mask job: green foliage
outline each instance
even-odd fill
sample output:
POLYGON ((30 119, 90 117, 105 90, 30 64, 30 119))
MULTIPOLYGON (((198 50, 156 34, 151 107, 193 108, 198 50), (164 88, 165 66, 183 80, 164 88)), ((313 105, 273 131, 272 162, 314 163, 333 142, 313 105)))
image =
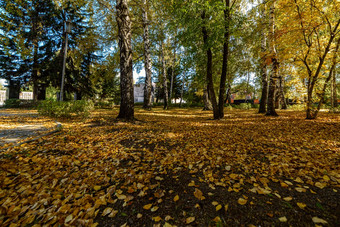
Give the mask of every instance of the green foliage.
POLYGON ((113 108, 115 104, 113 103, 115 102, 111 101, 107 100, 109 101, 99 101, 95 102, 94 106, 99 109, 109 109, 113 108))
POLYGON ((63 118, 77 116, 75 117, 79 117, 86 118, 90 116, 90 112, 93 108, 94 106, 92 102, 92 101, 79 100, 75 101, 65 102, 61 102, 50 100, 45 100, 47 101, 42 101, 38 106, 38 110, 39 114, 46 116, 55 117, 59 117, 63 118))
POLYGON ((9 108, 19 108, 20 106, 20 101, 21 103, 20 99, 7 99, 5 102, 5 103, 4 107, 9 108))
POLYGON ((33 109, 37 107, 37 102, 35 102, 32 100, 28 100, 12 99, 6 99, 4 107, 7 108, 18 108, 33 109))
POLYGON ((302 111, 306 110, 306 105, 304 104, 296 104, 294 105, 289 105, 288 108, 290 110, 298 111, 302 111))
POLYGON ((252 107, 251 103, 243 103, 239 104, 232 104, 232 107, 236 109, 247 110, 252 108, 252 107))

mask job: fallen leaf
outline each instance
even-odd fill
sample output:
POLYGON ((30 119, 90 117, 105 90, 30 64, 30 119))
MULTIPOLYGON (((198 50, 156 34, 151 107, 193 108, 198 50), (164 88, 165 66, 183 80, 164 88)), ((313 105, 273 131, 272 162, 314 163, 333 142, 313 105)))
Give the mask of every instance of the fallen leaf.
POLYGON ((158 216, 156 217, 152 217, 152 220, 156 222, 158 222, 162 220, 162 218, 158 216))
POLYGON ((97 191, 101 189, 101 188, 102 187, 97 185, 93 187, 95 191, 96 190, 97 191))
POLYGON ((297 205, 302 209, 304 209, 306 206, 306 204, 297 202, 297 205))
POLYGON ((190 217, 186 218, 186 224, 189 224, 195 221, 195 217, 190 217))
POLYGON ((153 212, 157 211, 159 207, 157 206, 155 206, 151 208, 151 212, 153 212))
POLYGON ((112 209, 113 208, 108 207, 105 209, 104 210, 102 214, 102 216, 106 216, 107 214, 111 213, 112 209))
POLYGON ((279 220, 281 222, 287 222, 287 218, 284 216, 282 217, 280 217, 279 220))
POLYGON ((66 223, 70 222, 73 218, 73 215, 71 214, 67 216, 65 220, 65 224, 66 223))
POLYGON ((247 202, 247 200, 243 198, 240 198, 239 197, 238 202, 240 205, 245 205, 247 202))
POLYGON ((219 211, 222 207, 222 205, 218 204, 220 205, 216 206, 216 211, 219 211))
POLYGON ((326 185, 326 183, 323 183, 317 182, 316 181, 315 186, 321 189, 323 189, 326 185))
POLYGON ((290 201, 294 198, 290 197, 284 197, 283 200, 288 201, 290 201))
POLYGON ((137 216, 138 219, 142 217, 143 215, 140 213, 138 213, 137 216))
POLYGON ((329 223, 325 220, 317 217, 313 217, 312 220, 314 223, 319 224, 327 224, 329 223))
POLYGON ((118 212, 118 210, 112 210, 112 212, 107 216, 111 218, 115 217, 118 212))
POLYGON ((179 195, 176 195, 173 200, 174 202, 175 200, 175 202, 179 200, 179 195))
POLYGON ((144 205, 143 208, 143 209, 148 210, 152 207, 152 204, 146 204, 148 205, 144 205))
POLYGON ((194 195, 197 199, 202 200, 206 199, 205 198, 203 195, 202 191, 198 190, 200 189, 195 188, 194 195))

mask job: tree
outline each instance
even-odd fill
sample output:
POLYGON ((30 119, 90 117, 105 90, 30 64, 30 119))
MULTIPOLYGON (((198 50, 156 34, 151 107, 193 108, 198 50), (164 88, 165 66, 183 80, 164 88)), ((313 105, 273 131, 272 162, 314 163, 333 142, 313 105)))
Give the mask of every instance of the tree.
POLYGON ((117 14, 116 18, 118 26, 119 45, 120 53, 120 78, 121 98, 120 109, 119 113, 118 118, 128 120, 134 120, 134 104, 133 81, 133 71, 132 56, 131 33, 131 20, 130 20, 128 4, 127 0, 117 0, 116 5, 117 14))
POLYGON ((143 28, 144 34, 143 32, 144 50, 144 61, 145 75, 144 98, 144 103, 143 107, 146 109, 150 110, 152 105, 152 93, 151 95, 152 89, 152 73, 151 69, 152 69, 151 63, 150 48, 149 28, 148 9, 148 0, 144 0, 142 9, 143 19, 143 28))
POLYGON ((267 103, 267 108, 266 115, 269 116, 276 116, 278 115, 275 110, 275 106, 276 90, 277 82, 279 77, 278 76, 279 65, 275 44, 275 1, 272 1, 271 6, 270 4, 269 21, 270 30, 269 34, 269 38, 270 46, 269 44, 270 60, 272 64, 272 65, 270 77, 269 89, 267 103))

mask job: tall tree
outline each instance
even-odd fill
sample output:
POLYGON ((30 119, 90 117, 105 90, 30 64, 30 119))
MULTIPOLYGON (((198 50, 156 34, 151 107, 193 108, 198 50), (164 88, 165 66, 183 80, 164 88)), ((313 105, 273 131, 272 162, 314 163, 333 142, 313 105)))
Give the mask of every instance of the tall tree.
POLYGON ((128 2, 127 0, 116 0, 116 10, 117 14, 116 18, 118 26, 118 30, 120 55, 120 78, 121 98, 120 109, 119 113, 118 118, 128 120, 134 120, 134 102, 133 71, 132 56, 131 33, 131 19, 130 21, 128 2))
POLYGON ((220 86, 219 96, 218 109, 218 118, 223 118, 224 116, 224 104, 226 89, 226 83, 228 66, 229 48, 230 28, 230 0, 224 0, 225 1, 224 18, 224 25, 225 23, 224 30, 225 28, 224 33, 223 52, 222 71, 221 75, 220 86))
POLYGON ((268 96, 268 84, 267 65, 266 61, 267 43, 267 36, 266 31, 267 23, 266 10, 265 3, 262 7, 261 34, 261 55, 260 64, 261 84, 261 96, 259 109, 259 113, 266 113, 266 107, 268 96))
POLYGON ((142 9, 143 23, 143 28, 144 34, 143 32, 144 50, 144 60, 145 76, 144 97, 144 103, 143 108, 150 110, 152 106, 152 73, 151 69, 152 69, 151 63, 150 48, 149 28, 148 9, 148 0, 144 0, 142 9))
POLYGON ((161 76, 162 75, 163 86, 164 98, 163 96, 164 102, 164 109, 168 109, 168 90, 167 86, 168 82, 167 78, 166 67, 165 59, 164 46, 163 40, 162 40, 160 45, 161 51, 162 70, 161 76))
POLYGON ((276 116, 278 115, 275 110, 275 101, 277 89, 276 88, 278 80, 278 75, 279 65, 275 44, 275 1, 272 1, 270 6, 269 19, 270 32, 269 33, 269 49, 272 66, 271 70, 269 88, 267 104, 267 108, 266 115, 269 116, 276 116))

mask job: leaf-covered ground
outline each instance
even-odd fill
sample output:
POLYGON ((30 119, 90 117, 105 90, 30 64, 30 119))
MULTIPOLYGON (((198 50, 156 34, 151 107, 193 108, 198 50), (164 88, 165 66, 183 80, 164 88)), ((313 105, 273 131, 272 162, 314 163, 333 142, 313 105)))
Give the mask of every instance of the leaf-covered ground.
MULTIPOLYGON (((136 110, 136 123, 115 122, 118 110, 99 110, 93 113, 93 117, 85 122, 78 120, 62 120, 63 131, 14 148, 0 154, 0 226, 182 226, 289 226, 304 226, 319 225, 340 226, 340 116, 322 112, 317 120, 305 120, 303 112, 281 111, 279 117, 266 117, 253 110, 245 111, 235 110, 227 112, 225 119, 217 121, 211 120, 212 113, 196 109, 174 109, 166 111, 157 108, 152 111, 136 110)), ((1 116, 0 123, 17 122, 17 117, 1 116)), ((47 119, 43 118, 27 119, 31 121, 47 119)))

